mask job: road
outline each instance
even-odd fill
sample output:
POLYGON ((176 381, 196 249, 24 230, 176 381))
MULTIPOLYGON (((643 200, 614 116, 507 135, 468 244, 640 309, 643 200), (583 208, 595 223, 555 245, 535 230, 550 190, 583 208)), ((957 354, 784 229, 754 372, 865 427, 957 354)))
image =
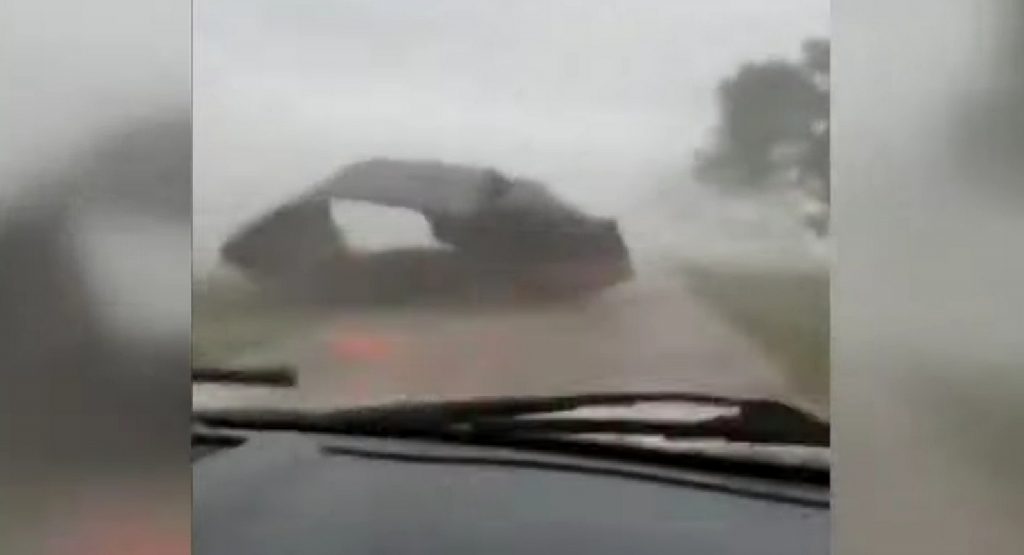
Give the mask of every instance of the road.
POLYGON ((405 399, 446 399, 503 395, 536 395, 607 391, 685 390, 796 400, 793 386, 760 346, 721 316, 719 311, 693 294, 677 274, 642 272, 636 281, 614 288, 585 303, 542 306, 365 310, 343 314, 289 315, 289 322, 278 326, 270 339, 258 342, 229 359, 232 365, 290 364, 299 370, 299 387, 281 390, 206 385, 194 387, 195 406, 264 405, 332 406, 381 403, 405 399))

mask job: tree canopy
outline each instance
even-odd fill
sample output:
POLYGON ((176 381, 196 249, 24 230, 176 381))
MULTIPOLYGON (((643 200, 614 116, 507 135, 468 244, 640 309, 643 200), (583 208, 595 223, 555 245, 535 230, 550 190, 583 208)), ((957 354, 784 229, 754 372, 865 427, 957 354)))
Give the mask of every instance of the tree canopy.
POLYGON ((802 44, 802 57, 797 60, 774 59, 745 63, 732 75, 725 78, 718 87, 719 121, 716 140, 709 152, 702 153, 698 158, 697 176, 707 181, 720 181, 725 173, 732 177, 728 180, 752 186, 762 183, 776 171, 794 165, 802 179, 811 178, 819 180, 828 187, 830 42, 825 39, 809 39, 802 44), (799 152, 797 157, 780 161, 778 152, 787 148, 799 152))

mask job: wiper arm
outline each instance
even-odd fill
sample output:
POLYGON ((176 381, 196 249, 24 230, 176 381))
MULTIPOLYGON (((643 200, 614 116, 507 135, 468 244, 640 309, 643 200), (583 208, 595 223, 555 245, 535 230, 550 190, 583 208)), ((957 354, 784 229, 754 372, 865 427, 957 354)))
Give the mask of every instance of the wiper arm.
POLYGON ((806 413, 777 401, 757 399, 741 399, 690 393, 629 393, 490 399, 449 402, 415 403, 316 412, 299 410, 230 409, 197 411, 194 415, 195 422, 214 427, 290 430, 339 434, 444 438, 464 440, 551 437, 593 433, 661 435, 667 438, 711 438, 744 443, 823 446, 829 445, 830 428, 828 424, 806 413), (628 406, 655 402, 671 402, 735 409, 733 414, 694 421, 671 422, 640 419, 580 419, 550 416, 581 408, 628 406))
POLYGON ((279 387, 291 387, 297 384, 297 372, 292 368, 282 366, 280 367, 230 368, 214 367, 192 367, 192 383, 211 383, 256 386, 279 387))

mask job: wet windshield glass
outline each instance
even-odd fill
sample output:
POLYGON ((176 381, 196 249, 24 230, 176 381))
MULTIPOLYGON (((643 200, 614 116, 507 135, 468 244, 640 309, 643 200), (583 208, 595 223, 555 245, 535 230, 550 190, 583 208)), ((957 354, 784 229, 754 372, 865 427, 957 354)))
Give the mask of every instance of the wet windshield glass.
POLYGON ((299 383, 285 389, 196 384, 193 394, 198 407, 247 406, 346 407, 394 402, 607 392, 697 392, 784 400, 826 415, 828 391, 828 202, 828 1, 820 0, 761 2, 663 2, 425 3, 351 2, 311 3, 231 0, 195 6, 194 273, 193 365, 209 368, 293 367, 299 383))

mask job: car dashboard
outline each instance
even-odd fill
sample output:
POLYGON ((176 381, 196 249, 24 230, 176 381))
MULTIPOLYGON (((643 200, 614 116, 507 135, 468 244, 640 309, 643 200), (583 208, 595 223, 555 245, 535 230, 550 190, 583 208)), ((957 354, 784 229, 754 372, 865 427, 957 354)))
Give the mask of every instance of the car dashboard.
POLYGON ((194 510, 193 549, 197 555, 246 555, 479 554, 497 555, 575 553, 619 555, 626 554, 789 555, 828 554, 830 517, 828 487, 781 484, 647 465, 501 448, 411 440, 273 432, 238 433, 217 431, 193 437, 194 510))

